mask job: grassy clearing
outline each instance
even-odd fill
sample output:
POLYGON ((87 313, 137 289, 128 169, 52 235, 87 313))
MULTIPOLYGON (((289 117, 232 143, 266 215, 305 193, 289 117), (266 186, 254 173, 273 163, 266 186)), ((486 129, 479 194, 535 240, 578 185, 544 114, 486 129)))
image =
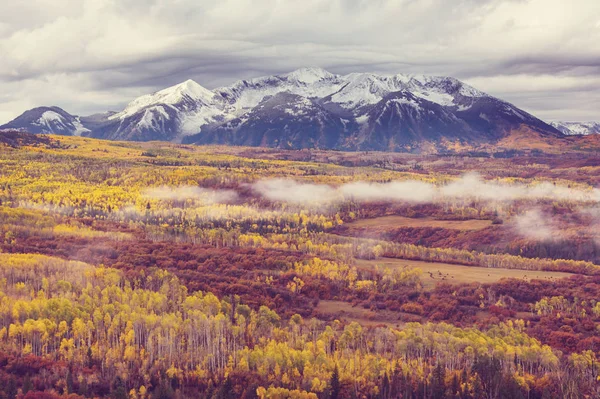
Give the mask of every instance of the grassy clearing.
POLYGON ((513 278, 527 280, 539 279, 544 280, 553 280, 573 276, 571 273, 539 271, 512 269, 500 269, 450 264, 387 258, 383 258, 375 260, 356 260, 357 267, 370 269, 377 266, 382 267, 400 268, 407 267, 419 267, 423 272, 422 279, 425 289, 433 289, 437 283, 446 282, 453 284, 466 283, 493 283, 505 278, 513 278))
POLYGON ((401 319, 407 315, 413 320, 419 316, 404 314, 403 312, 397 312, 386 310, 378 310, 374 311, 358 306, 354 307, 349 303, 341 301, 327 300, 321 300, 316 308, 316 312, 324 316, 333 316, 337 319, 349 322, 357 322, 364 326, 379 326, 383 325, 397 328, 401 327, 404 323, 401 319))
POLYGON ((365 228, 386 229, 384 230, 403 228, 423 228, 427 227, 436 228, 441 228, 457 230, 479 230, 484 229, 492 225, 492 220, 486 220, 471 219, 467 220, 439 220, 427 217, 425 218, 412 218, 400 216, 385 216, 376 218, 362 219, 348 223, 346 226, 358 228, 365 228))

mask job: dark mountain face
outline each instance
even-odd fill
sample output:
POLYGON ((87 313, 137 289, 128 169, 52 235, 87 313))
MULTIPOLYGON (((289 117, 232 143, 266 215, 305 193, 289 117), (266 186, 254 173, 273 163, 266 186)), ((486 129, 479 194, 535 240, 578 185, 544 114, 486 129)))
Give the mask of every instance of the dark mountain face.
POLYGON ((47 133, 63 135, 79 135, 87 131, 80 122, 78 117, 72 115, 58 107, 38 107, 27 111, 12 121, 0 127, 3 129, 21 129, 36 134, 47 133))
POLYGON ((492 97, 486 97, 475 100, 468 109, 463 109, 459 106, 455 113, 457 117, 463 120, 471 126, 473 130, 480 133, 491 142, 498 140, 505 137, 506 133, 525 125, 533 130, 542 132, 552 137, 559 137, 563 135, 560 132, 548 124, 517 108, 510 104, 492 97))
POLYGON ((534 131, 544 137, 562 137, 562 132, 510 104, 481 92, 453 78, 404 75, 383 76, 365 73, 338 75, 316 68, 304 68, 287 74, 240 81, 230 86, 209 91, 192 80, 134 100, 121 112, 79 117, 71 115, 56 107, 41 107, 29 111, 0 128, 15 128, 37 133, 77 134, 106 139, 140 141, 159 140, 203 144, 221 144, 291 148, 321 148, 325 149, 411 151, 425 143, 437 144, 447 142, 467 144, 495 143, 514 131, 534 131))
POLYGON ((185 142, 207 144, 213 143, 220 144, 234 144, 248 146, 260 146, 290 148, 338 148, 348 131, 356 129, 356 123, 347 121, 333 114, 309 99, 301 96, 289 93, 279 93, 266 98, 249 112, 224 124, 210 127, 203 133, 185 138, 185 142))
POLYGON ((415 96, 409 92, 403 91, 390 94, 370 109, 366 115, 366 120, 357 135, 356 145, 361 149, 371 149, 395 151, 413 147, 424 141, 436 142, 444 139, 455 140, 459 139, 466 140, 477 140, 477 136, 467 123, 459 119, 449 110, 435 103, 415 96))

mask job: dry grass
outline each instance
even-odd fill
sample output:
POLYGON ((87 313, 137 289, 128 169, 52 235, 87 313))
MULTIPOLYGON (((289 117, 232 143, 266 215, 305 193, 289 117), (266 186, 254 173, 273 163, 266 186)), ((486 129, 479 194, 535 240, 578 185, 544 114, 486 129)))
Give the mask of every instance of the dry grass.
POLYGON ((404 316, 409 316, 413 321, 417 316, 408 314, 401 312, 396 312, 388 310, 380 310, 374 311, 360 307, 361 306, 354 307, 349 303, 340 301, 328 300, 321 300, 315 310, 322 315, 327 316, 331 316, 341 321, 352 322, 356 322, 364 326, 370 327, 382 325, 399 328, 405 323, 399 320, 404 316))
POLYGON ((426 289, 433 289, 437 283, 444 282, 453 284, 466 283, 493 283, 505 278, 513 278, 527 280, 539 279, 544 280, 553 280, 573 276, 571 273, 557 272, 538 271, 511 269, 498 269, 450 264, 386 258, 375 260, 356 260, 358 267, 370 269, 377 266, 382 267, 400 268, 407 267, 420 268, 423 272, 422 281, 426 289))
POLYGON ((495 143, 495 148, 502 148, 524 150, 537 149, 549 153, 561 153, 565 148, 567 141, 563 138, 556 136, 545 135, 522 124, 519 128, 511 130, 504 138, 495 143))
POLYGON ((439 220, 428 217, 424 218, 412 218, 400 216, 385 216, 381 217, 366 219, 362 219, 348 223, 347 227, 366 228, 384 229, 386 230, 410 227, 415 228, 422 228, 426 227, 451 229, 456 230, 479 230, 484 229, 492 225, 492 220, 486 220, 471 219, 467 220, 439 220))

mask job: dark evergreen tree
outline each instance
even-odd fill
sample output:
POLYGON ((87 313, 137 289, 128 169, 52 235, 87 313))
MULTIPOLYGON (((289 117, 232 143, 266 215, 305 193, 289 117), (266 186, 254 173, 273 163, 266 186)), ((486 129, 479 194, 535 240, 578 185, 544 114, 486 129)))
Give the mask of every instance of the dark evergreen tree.
POLYGON ((84 377, 79 385, 78 391, 79 395, 86 397, 88 396, 89 392, 87 381, 84 377))
POLYGON ((500 362, 497 358, 486 356, 482 356, 475 359, 473 366, 473 372, 477 373, 480 378, 484 392, 490 397, 497 397, 500 386, 502 382, 502 367, 500 362))
POLYGON ((246 387, 242 394, 241 398, 244 399, 258 399, 258 396, 256 392, 259 386, 258 384, 250 384, 250 385, 246 387))
POLYGON ((384 375, 382 379, 380 390, 380 396, 382 399, 386 399, 390 397, 390 382, 386 372, 384 375))
POLYGON ((445 398, 445 390, 446 392, 445 383, 445 374, 446 372, 445 367, 443 367, 439 362, 433 370, 430 389, 431 394, 431 398, 436 399, 440 399, 445 398))
POLYGON ((213 399, 214 388, 212 384, 210 384, 207 388, 204 394, 203 398, 206 399, 213 399))
POLYGON ((175 391, 174 391, 170 381, 166 377, 162 377, 158 386, 152 394, 152 399, 171 399, 175 397, 175 391))
POLYGON ((521 388, 517 382, 512 375, 508 374, 503 378, 502 383, 500 387, 499 396, 502 399, 525 399, 525 396, 521 388))
POLYGON ((411 377, 408 373, 406 376, 405 383, 405 397, 408 398, 413 398, 414 390, 414 389, 411 377))
POLYGON ((458 375, 454 372, 453 374, 451 382, 449 389, 449 392, 450 398, 455 399, 459 399, 460 397, 461 390, 461 386, 458 375))
POLYGON ((88 347, 87 352, 87 366, 91 368, 93 364, 93 356, 92 352, 91 347, 88 347))
POLYGON ((66 379, 65 377, 66 383, 66 385, 67 393, 70 394, 74 393, 74 383, 72 374, 71 370, 67 370, 66 379))
MULTIPOLYGON (((480 375, 475 375, 475 379, 473 383, 473 393, 472 398, 475 399, 481 398, 485 398, 487 397, 486 392, 479 376, 480 375)), ((469 397, 470 395, 466 396, 469 397)))
POLYGON ((125 383, 120 377, 116 377, 112 385, 112 389, 111 396, 112 399, 128 399, 128 396, 126 387, 125 383))
POLYGON ((336 364, 330 380, 330 398, 333 399, 338 399, 340 394, 341 387, 339 379, 339 372, 337 364, 336 364))
POLYGON ((235 399, 238 397, 235 393, 233 384, 230 378, 228 376, 223 383, 221 385, 219 389, 214 396, 215 399, 235 399))

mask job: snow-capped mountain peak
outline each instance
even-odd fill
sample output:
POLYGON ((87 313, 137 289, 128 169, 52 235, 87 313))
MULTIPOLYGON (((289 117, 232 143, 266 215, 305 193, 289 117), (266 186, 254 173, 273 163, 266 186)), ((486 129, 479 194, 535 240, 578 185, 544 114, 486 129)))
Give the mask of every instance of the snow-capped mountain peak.
POLYGON ((556 122, 551 122, 550 124, 561 132, 566 135, 579 135, 600 134, 600 122, 591 121, 587 122, 568 122, 558 121, 556 122))
POLYGON ((8 128, 25 129, 33 133, 72 135, 81 135, 91 132, 81 122, 79 117, 72 115, 60 108, 55 106, 52 107, 42 106, 27 111, 12 121, 2 126, 4 128, 8 128))
POLYGON ((340 89, 345 83, 340 77, 321 68, 301 68, 286 74, 260 77, 247 80, 240 80, 229 86, 221 87, 213 90, 228 101, 232 113, 238 115, 242 112, 246 112, 257 105, 267 97, 285 92, 309 98, 323 98, 340 89))
POLYGON ((347 109, 354 109, 377 103, 383 97, 395 92, 407 91, 418 97, 443 106, 455 106, 464 109, 471 105, 472 100, 487 96, 486 94, 454 78, 433 76, 401 74, 391 75, 379 75, 371 73, 352 73, 339 78, 347 83, 343 88, 332 96, 331 100, 340 104, 347 109))
MULTIPOLYGON (((194 99, 201 100, 206 100, 210 101, 215 97, 215 93, 205 88, 193 80, 189 79, 171 88, 176 93, 176 97, 182 98, 186 96, 194 99)), ((170 89, 166 89, 167 91, 170 89)))
POLYGON ((301 68, 289 73, 280 76, 287 78, 287 80, 307 84, 313 84, 319 81, 326 79, 331 79, 337 76, 329 72, 324 69, 316 67, 304 67, 306 68, 301 68))
POLYGON ((331 98, 331 102, 339 103, 343 108, 350 109, 370 104, 374 104, 381 100, 386 95, 393 91, 397 91, 402 89, 402 85, 394 85, 388 77, 380 76, 370 73, 352 73, 341 77, 346 83, 341 90, 334 93, 331 98))
POLYGON ((198 102, 205 105, 212 104, 216 94, 202 86, 193 80, 189 79, 181 83, 156 92, 151 94, 140 96, 128 104, 123 111, 111 116, 110 119, 122 119, 133 115, 150 106, 163 104, 172 106, 186 102, 198 102))

